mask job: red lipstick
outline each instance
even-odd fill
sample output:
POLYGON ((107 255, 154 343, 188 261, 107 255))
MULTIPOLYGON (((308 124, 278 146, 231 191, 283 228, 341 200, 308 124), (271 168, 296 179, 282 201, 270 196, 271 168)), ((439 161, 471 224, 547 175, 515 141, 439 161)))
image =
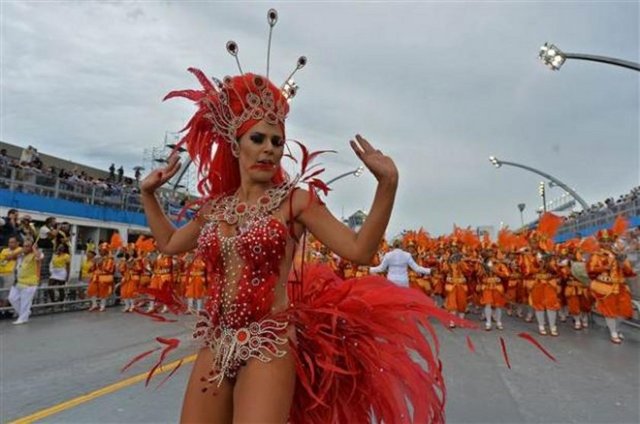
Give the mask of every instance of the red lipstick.
POLYGON ((267 171, 272 170, 275 166, 275 164, 271 163, 260 163, 260 162, 251 166, 250 169, 255 170, 262 170, 267 171))

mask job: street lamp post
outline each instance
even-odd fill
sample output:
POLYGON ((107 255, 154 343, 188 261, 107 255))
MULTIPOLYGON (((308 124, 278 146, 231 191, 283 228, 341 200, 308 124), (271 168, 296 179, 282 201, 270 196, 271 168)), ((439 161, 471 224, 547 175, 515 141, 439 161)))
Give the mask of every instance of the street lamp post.
POLYGON ((508 165, 524 169, 542 176, 555 184, 563 189, 568 193, 582 206, 583 210, 587 210, 589 206, 584 199, 575 192, 575 191, 559 180, 551 175, 539 170, 528 166, 513 162, 501 160, 493 156, 490 156, 489 160, 496 168, 500 168, 503 165, 508 165))
POLYGON ((525 210, 526 204, 524 203, 519 203, 518 205, 518 209, 520 213, 521 219, 521 226, 524 227, 524 223, 523 212, 525 210))
POLYGON ((360 165, 357 169, 344 173, 330 180, 326 183, 328 186, 337 181, 350 175, 355 175, 353 176, 358 177, 362 175, 364 171, 364 167, 360 165))
POLYGON ((541 181, 539 185, 539 193, 542 199, 543 207, 543 212, 545 213, 547 212, 546 197, 545 182, 543 181, 541 181))
POLYGON ((540 48, 539 55, 540 60, 551 69, 555 71, 559 70, 567 59, 574 59, 591 61, 609 64, 622 67, 633 70, 640 71, 640 64, 634 62, 608 57, 595 55, 575 53, 569 53, 561 51, 558 47, 553 44, 547 42, 540 48))

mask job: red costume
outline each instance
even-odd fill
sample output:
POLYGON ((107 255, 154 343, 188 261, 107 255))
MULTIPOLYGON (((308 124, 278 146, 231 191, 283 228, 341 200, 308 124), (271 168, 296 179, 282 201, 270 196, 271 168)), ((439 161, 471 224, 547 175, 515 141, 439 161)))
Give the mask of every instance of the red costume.
POLYGON ((411 290, 399 287, 380 277, 364 277, 342 282, 326 265, 308 268, 303 281, 287 283, 281 276, 281 263, 285 259, 289 228, 272 214, 287 200, 295 184, 291 183, 267 191, 254 212, 234 196, 225 197, 215 204, 212 212, 203 217, 206 221, 198 243, 198 254, 206 263, 211 283, 210 296, 194 335, 214 352, 215 361, 212 365, 212 374, 205 379, 210 384, 220 383, 223 378, 234 378, 239 368, 251 357, 268 363, 271 356, 284 356, 287 342, 292 343, 297 364, 298 384, 291 414, 292 422, 329 422, 332 416, 341 417, 340 422, 359 422, 367 417, 371 408, 397 422, 398 405, 388 404, 388 390, 411 397, 418 404, 424 405, 424 395, 429 399, 426 408, 419 408, 420 422, 441 419, 438 400, 443 390, 442 384, 429 385, 430 374, 439 373, 433 350, 420 334, 414 319, 428 326, 427 316, 448 320, 448 315, 437 309, 427 297, 416 297, 411 290), (424 370, 407 355, 405 347, 415 348, 428 363, 428 371, 424 370), (288 339, 288 328, 296 328, 296 340, 288 339), (384 392, 362 390, 367 387, 387 387, 384 392), (315 403, 318 396, 323 397, 326 407, 315 403), (244 229, 238 233, 231 230, 236 224, 244 229), (304 288, 299 295, 295 289, 300 283, 304 288), (398 321, 397 314, 405 314, 406 319, 398 321))

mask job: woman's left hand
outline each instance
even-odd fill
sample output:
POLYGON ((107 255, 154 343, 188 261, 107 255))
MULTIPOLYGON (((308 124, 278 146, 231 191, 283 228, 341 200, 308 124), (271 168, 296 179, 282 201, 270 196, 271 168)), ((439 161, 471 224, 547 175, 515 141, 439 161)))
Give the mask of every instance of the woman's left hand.
POLYGON ((355 153, 358 157, 376 178, 380 182, 389 182, 397 184, 398 178, 398 171, 393 161, 390 157, 384 155, 381 151, 376 149, 364 138, 358 134, 355 137, 356 140, 350 140, 350 144, 355 153))

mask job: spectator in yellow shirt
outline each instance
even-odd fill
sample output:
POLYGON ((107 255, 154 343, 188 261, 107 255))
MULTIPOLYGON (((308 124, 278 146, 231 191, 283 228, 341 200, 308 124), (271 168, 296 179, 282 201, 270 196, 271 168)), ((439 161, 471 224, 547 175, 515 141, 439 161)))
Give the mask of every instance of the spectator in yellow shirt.
POLYGON ((8 246, 0 251, 0 307, 3 307, 7 305, 8 292, 15 282, 15 277, 16 265, 18 257, 22 251, 18 244, 18 239, 14 236, 8 239, 8 246))
MULTIPOLYGON (((94 259, 96 255, 95 250, 87 250, 86 255, 82 261, 79 278, 80 282, 84 284, 88 285, 91 279, 93 274, 92 269, 94 265, 94 259)), ((80 298, 83 299, 85 298, 85 288, 78 289, 80 294, 80 298)))
MULTIPOLYGON (((52 257, 49 270, 50 270, 49 286, 52 287, 59 286, 63 286, 67 284, 69 279, 69 272, 71 257, 68 252, 68 248, 66 244, 59 244, 56 249, 56 253, 52 257)), ((57 289, 58 295, 56 297, 56 290, 53 289, 48 291, 48 297, 50 302, 60 302, 65 300, 65 289, 57 289)))
POLYGON ((96 244, 89 238, 86 243, 86 249, 87 253, 91 251, 92 253, 93 251, 94 255, 95 257, 96 244))
POLYGON ((14 309, 18 314, 18 319, 12 324, 23 324, 28 322, 31 311, 31 304, 39 282, 41 266, 43 255, 33 244, 33 240, 28 238, 23 241, 22 253, 20 254, 17 266, 17 282, 11 289, 9 296, 9 301, 14 309))

